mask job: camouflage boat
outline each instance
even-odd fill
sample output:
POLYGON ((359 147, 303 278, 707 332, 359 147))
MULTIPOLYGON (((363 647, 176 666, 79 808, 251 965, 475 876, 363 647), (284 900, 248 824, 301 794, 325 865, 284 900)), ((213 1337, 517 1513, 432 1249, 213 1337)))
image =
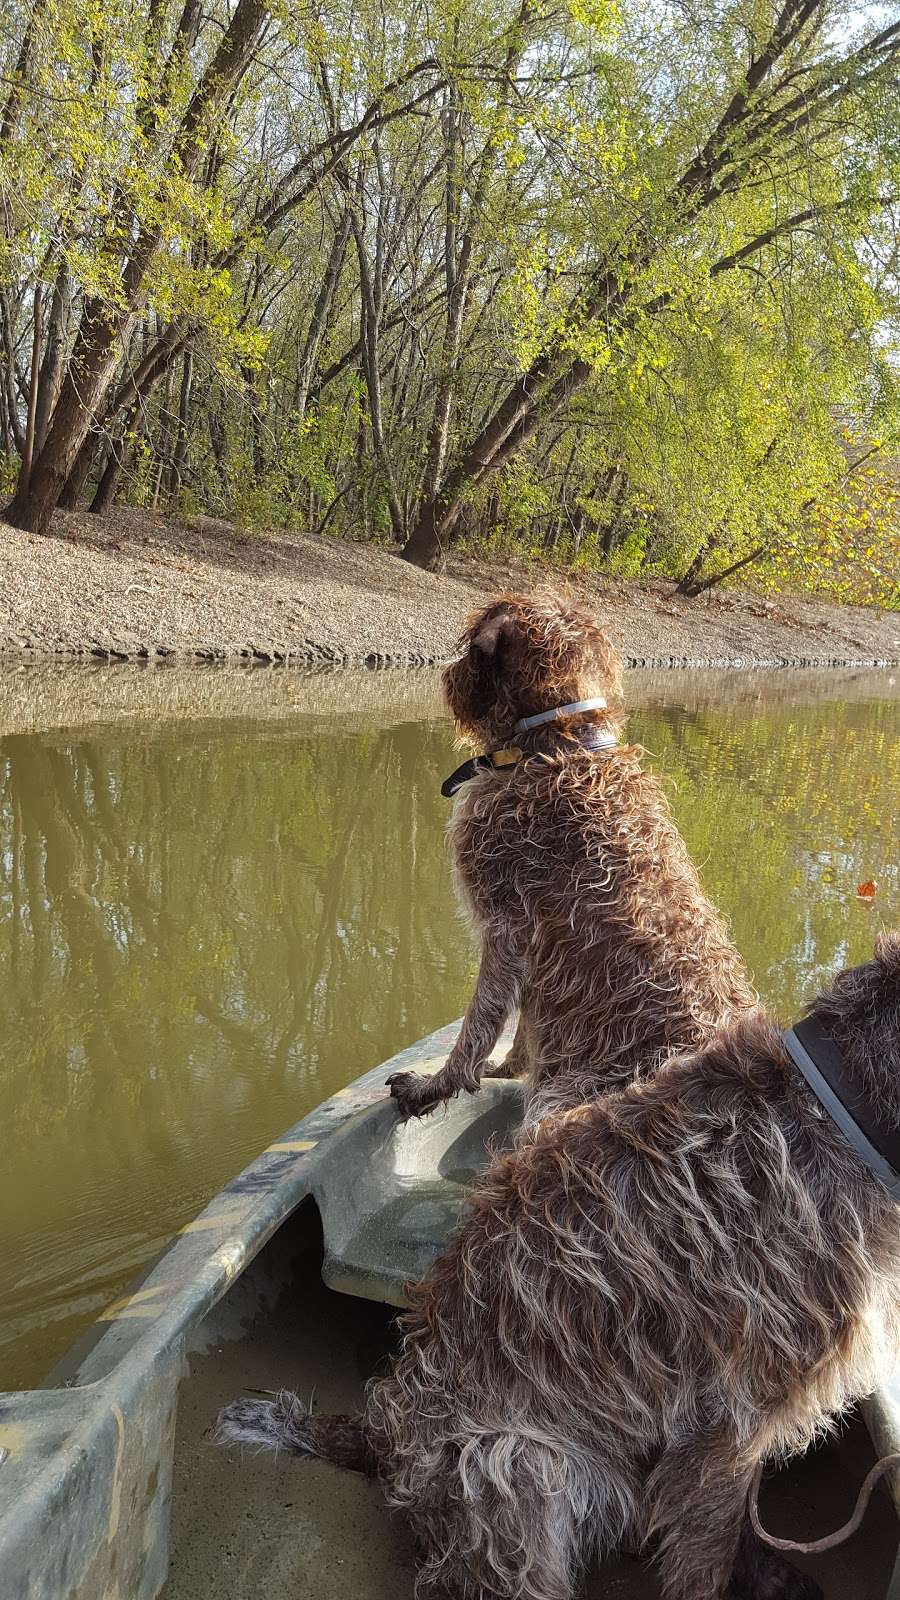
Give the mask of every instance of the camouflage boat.
MULTIPOLYGON (((384 1081, 398 1069, 437 1070, 455 1037, 455 1026, 439 1031, 352 1083, 275 1141, 186 1227, 138 1284, 111 1306, 37 1391, 0 1395, 0 1596, 5 1600, 247 1600, 264 1594, 268 1600, 412 1600, 415 1562, 404 1529, 388 1522, 376 1485, 321 1465, 214 1448, 207 1433, 220 1405, 242 1392, 288 1387, 315 1393, 323 1410, 351 1410, 360 1403, 364 1381, 390 1349, 392 1308, 402 1305, 404 1284, 424 1270, 447 1238, 487 1147, 510 1138, 521 1114, 521 1088, 514 1082, 486 1079, 477 1097, 463 1097, 434 1117, 399 1127, 384 1081)), ((762 1509, 768 1528, 783 1536, 810 1540, 844 1522, 873 1455, 900 1448, 900 1387, 882 1393, 836 1438, 766 1483, 762 1509)), ((898 1485, 879 1487, 860 1533, 827 1556, 797 1559, 822 1582, 828 1600, 900 1600, 898 1485)), ((589 1574, 586 1593, 598 1600, 651 1600, 658 1592, 652 1568, 622 1557, 589 1574)))

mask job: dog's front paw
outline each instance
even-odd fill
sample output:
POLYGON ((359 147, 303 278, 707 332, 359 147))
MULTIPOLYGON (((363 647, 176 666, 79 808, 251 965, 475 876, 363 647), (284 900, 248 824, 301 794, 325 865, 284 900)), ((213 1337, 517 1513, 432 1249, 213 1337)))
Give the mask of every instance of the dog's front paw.
POLYGON ((392 1099, 396 1102, 402 1120, 422 1116, 441 1103, 441 1094, 435 1091, 434 1080, 426 1076, 409 1072, 397 1072, 386 1080, 392 1099))
POLYGON ((521 1078, 527 1071, 527 1065, 511 1056, 509 1056, 500 1062, 489 1060, 483 1072, 483 1077, 495 1080, 512 1080, 521 1078))

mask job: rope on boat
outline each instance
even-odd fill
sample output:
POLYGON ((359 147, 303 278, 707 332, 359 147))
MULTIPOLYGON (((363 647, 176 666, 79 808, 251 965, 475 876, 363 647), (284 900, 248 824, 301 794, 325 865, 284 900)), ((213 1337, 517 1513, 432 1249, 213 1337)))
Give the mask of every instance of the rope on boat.
POLYGON ((757 1468, 749 1493, 749 1510, 752 1527, 757 1536, 767 1545, 779 1550, 805 1554, 820 1554, 842 1544, 856 1532, 863 1519, 876 1483, 891 1467, 900 1467, 900 1452, 883 1457, 871 1468, 860 1489, 853 1514, 847 1522, 835 1532, 813 1541, 803 1542, 778 1538, 766 1532, 760 1524, 758 1498, 763 1469, 762 1462, 757 1468))

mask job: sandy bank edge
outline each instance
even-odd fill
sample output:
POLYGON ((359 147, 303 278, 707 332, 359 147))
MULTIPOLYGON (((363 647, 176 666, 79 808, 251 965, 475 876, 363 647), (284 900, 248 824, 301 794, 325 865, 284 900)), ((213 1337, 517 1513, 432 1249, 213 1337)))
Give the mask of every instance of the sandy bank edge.
POLYGON ((229 524, 201 518, 189 526, 148 512, 121 509, 99 520, 83 513, 58 513, 49 536, 38 538, 0 523, 0 658, 24 660, 275 662, 304 666, 437 666, 451 657, 464 619, 485 597, 546 582, 568 586, 590 603, 606 623, 630 666, 677 668, 885 667, 900 664, 900 614, 792 597, 765 598, 746 591, 716 591, 698 601, 683 600, 664 582, 637 584, 584 575, 570 582, 544 568, 508 559, 494 561, 454 559, 442 575, 418 571, 379 546, 289 534, 241 535, 229 524))

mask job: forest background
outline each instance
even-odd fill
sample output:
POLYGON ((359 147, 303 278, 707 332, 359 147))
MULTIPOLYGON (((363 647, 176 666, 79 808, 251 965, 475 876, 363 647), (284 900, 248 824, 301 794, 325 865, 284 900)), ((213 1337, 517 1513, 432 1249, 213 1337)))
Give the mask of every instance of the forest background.
POLYGON ((379 542, 420 566, 439 566, 450 550, 511 550, 626 576, 673 576, 688 595, 741 573, 763 587, 812 589, 838 599, 900 606, 900 371, 897 364, 900 20, 887 7, 836 0, 512 0, 275 0, 0 0, 0 486, 12 525, 45 534, 57 505, 105 512, 114 502, 230 518, 243 528, 289 528, 379 542))

